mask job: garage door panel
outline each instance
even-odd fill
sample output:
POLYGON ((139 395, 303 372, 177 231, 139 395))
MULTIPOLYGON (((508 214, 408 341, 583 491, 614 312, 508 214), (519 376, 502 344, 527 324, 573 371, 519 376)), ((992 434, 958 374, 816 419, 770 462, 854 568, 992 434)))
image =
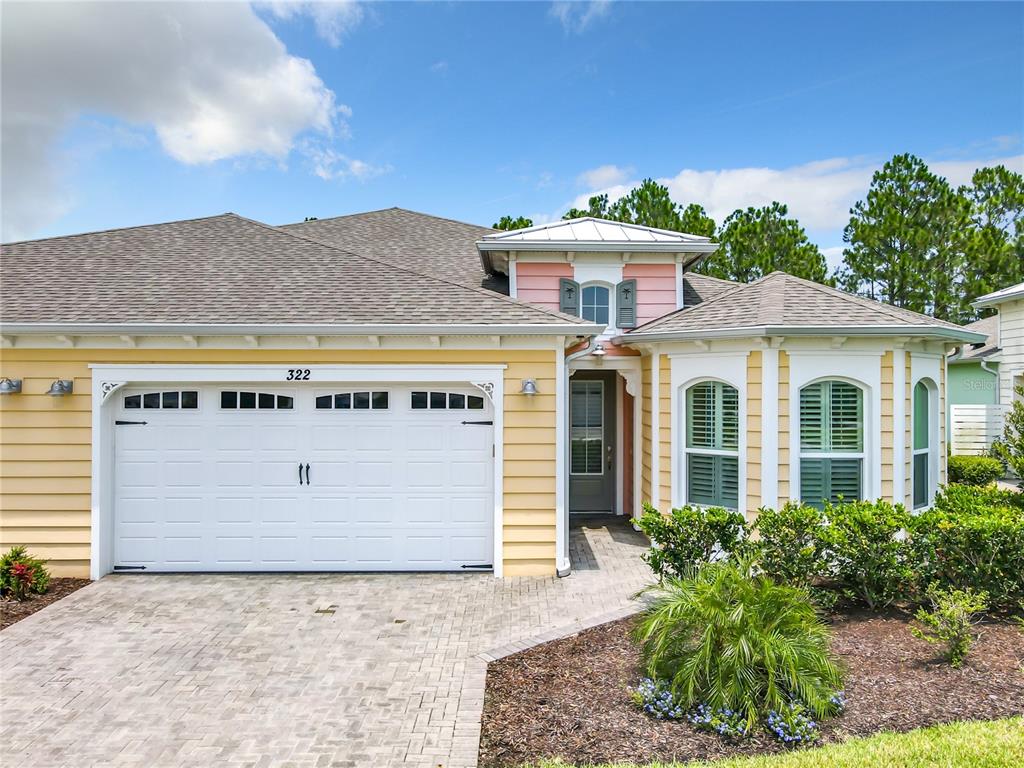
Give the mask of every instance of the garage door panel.
MULTIPOLYGON (((115 437, 115 563, 148 570, 216 571, 349 570, 461 570, 461 566, 490 563, 493 558, 493 428, 489 425, 461 425, 462 420, 490 420, 489 403, 484 410, 453 409, 411 409, 408 385, 373 385, 370 391, 388 391, 388 409, 314 408, 315 390, 295 390, 293 409, 220 409, 220 386, 190 385, 200 391, 199 410, 154 409, 120 413, 128 420, 147 420, 147 425, 118 427, 115 437)), ((338 385, 338 392, 366 390, 338 385)))

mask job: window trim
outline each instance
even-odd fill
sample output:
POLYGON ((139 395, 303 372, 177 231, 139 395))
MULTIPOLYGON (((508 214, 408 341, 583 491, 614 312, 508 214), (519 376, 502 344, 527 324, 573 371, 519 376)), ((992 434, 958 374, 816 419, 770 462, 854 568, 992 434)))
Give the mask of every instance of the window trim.
POLYGON ((795 397, 791 398, 790 412, 791 430, 796 447, 796 479, 792 491, 793 497, 804 503, 812 505, 824 504, 822 500, 809 500, 803 498, 803 460, 860 460, 858 500, 870 497, 867 491, 868 476, 869 438, 869 388, 862 383, 843 376, 826 376, 813 379, 795 387, 795 397), (854 387, 860 392, 860 440, 861 446, 859 451, 808 449, 803 447, 801 411, 802 394, 807 389, 827 382, 840 382, 854 387))
POLYGON ((938 387, 930 376, 922 376, 913 381, 911 389, 910 410, 911 421, 910 432, 910 486, 911 490, 910 497, 911 508, 916 511, 929 508, 933 503, 938 485, 938 441, 939 435, 938 412, 938 387), (915 434, 917 426, 916 399, 919 386, 923 386, 927 399, 927 424, 926 447, 919 449, 915 447, 915 434), (917 478, 915 468, 916 460, 919 455, 926 455, 926 499, 919 504, 915 497, 917 478))
POLYGON ((687 382, 681 389, 683 420, 683 428, 680 433, 682 452, 682 467, 685 478, 684 489, 684 501, 685 505, 708 508, 718 506, 733 510, 739 510, 744 496, 745 477, 744 468, 745 461, 741 460, 745 453, 744 437, 745 431, 744 423, 745 419, 744 405, 745 391, 726 380, 709 377, 704 377, 687 382), (689 446, 689 436, 692 417, 689 406, 691 389, 706 384, 716 384, 736 391, 737 403, 736 408, 737 420, 736 449, 695 447, 689 446), (691 496, 693 488, 690 479, 690 455, 698 455, 736 458, 736 506, 725 504, 708 504, 693 501, 691 496))

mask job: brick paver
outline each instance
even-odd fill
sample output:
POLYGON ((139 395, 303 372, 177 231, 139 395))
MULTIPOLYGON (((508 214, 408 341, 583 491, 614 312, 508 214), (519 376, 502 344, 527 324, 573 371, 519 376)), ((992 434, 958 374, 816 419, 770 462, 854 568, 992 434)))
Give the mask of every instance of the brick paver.
POLYGON ((122 575, 106 577, 0 633, 0 752, 3 764, 39 767, 131 766, 159 768, 185 766, 290 766, 470 768, 476 764, 487 661, 537 639, 570 634, 606 616, 623 615, 651 574, 639 559, 647 542, 618 519, 592 517, 575 521, 571 541, 575 570, 570 577, 497 579, 485 574, 122 575))

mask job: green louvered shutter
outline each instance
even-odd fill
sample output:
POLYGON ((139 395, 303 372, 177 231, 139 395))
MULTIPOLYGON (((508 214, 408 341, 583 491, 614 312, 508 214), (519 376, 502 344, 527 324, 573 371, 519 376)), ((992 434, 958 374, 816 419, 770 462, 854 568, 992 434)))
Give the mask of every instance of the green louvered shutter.
POLYGON ((561 278, 559 282, 559 307, 561 312, 576 316, 580 316, 580 287, 578 283, 571 279, 567 278, 561 278))
MULTIPOLYGON (((803 388, 800 393, 800 445, 802 451, 822 453, 860 453, 863 449, 863 392, 859 387, 843 381, 825 381, 803 388)), ((827 500, 831 502, 859 500, 861 496, 863 462, 861 458, 847 457, 810 457, 800 459, 800 484, 801 500, 817 506, 827 500)))
POLYGON ((636 327, 636 294, 637 280, 629 279, 616 284, 616 326, 622 329, 636 327))
POLYGON ((737 451, 739 436, 738 390, 720 382, 702 382, 691 387, 686 391, 687 425, 687 503, 738 508, 738 488, 739 484, 738 457, 713 453, 702 453, 701 449, 720 451, 737 451))

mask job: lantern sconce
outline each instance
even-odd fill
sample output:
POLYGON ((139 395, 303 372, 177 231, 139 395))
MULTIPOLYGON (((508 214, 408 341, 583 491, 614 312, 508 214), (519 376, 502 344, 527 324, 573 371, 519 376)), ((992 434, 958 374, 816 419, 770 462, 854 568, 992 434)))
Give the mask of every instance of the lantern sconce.
POLYGON ((537 395, 538 391, 535 380, 533 379, 525 379, 522 381, 521 394, 529 396, 537 395))
POLYGON ((5 377, 0 379, 0 395, 20 394, 22 390, 22 379, 12 379, 5 377))
POLYGON ((596 357, 604 357, 607 353, 604 348, 602 344, 598 343, 594 349, 591 354, 596 357))
POLYGON ((73 380, 56 379, 52 384, 50 388, 46 394, 52 396, 65 396, 71 394, 73 391, 73 380))

